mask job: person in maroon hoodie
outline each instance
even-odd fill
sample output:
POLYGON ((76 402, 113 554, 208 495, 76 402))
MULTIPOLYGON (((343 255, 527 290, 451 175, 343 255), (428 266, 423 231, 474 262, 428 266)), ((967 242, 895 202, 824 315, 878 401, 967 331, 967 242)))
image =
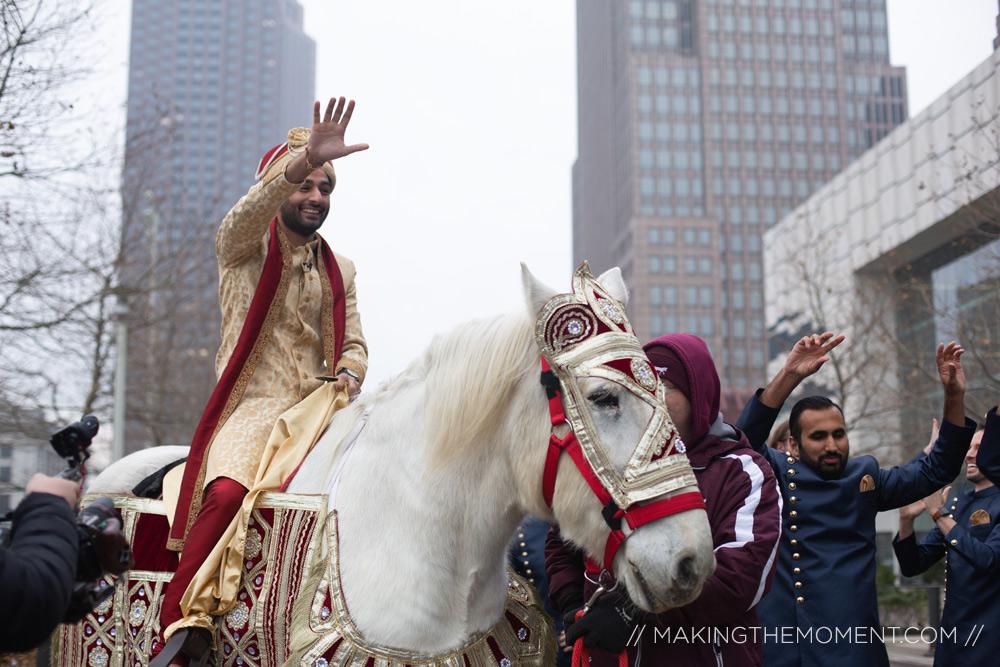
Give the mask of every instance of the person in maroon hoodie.
MULTIPOLYGON (((706 504, 713 537, 717 566, 696 600, 688 605, 653 616, 636 609, 622 589, 603 595, 581 619, 567 625, 566 641, 569 646, 580 636, 591 651, 592 666, 619 664, 617 654, 627 646, 629 665, 761 665, 763 660, 756 605, 771 586, 781 530, 781 500, 774 474, 764 458, 753 450, 743 433, 723 421, 720 411, 720 381, 708 347, 701 338, 688 334, 671 334, 653 340, 643 348, 666 388, 665 405, 680 435, 706 504)), ((585 554, 561 540, 557 528, 551 529, 546 544, 546 574, 549 579, 551 598, 569 621, 596 589, 593 575, 585 575, 585 554)))

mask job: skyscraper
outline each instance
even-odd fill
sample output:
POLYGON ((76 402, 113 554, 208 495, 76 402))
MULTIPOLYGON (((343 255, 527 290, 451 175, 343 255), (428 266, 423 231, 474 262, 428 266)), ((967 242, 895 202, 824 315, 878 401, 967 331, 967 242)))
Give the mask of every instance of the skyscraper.
POLYGON ((311 124, 311 106, 314 99, 315 43, 303 31, 303 10, 296 0, 133 0, 127 119, 125 172, 123 176, 122 293, 127 300, 128 362, 126 441, 128 452, 155 444, 188 444, 215 382, 214 360, 219 344, 218 272, 214 254, 214 235, 225 212, 249 189, 259 159, 267 149, 283 140, 288 128, 311 124))
POLYGON ((889 65, 885 0, 577 0, 579 155, 573 169, 573 260, 589 260, 595 272, 619 265, 631 289, 629 316, 641 338, 682 331, 703 336, 713 351, 725 387, 753 388, 765 381, 766 352, 761 233, 908 116, 905 69, 889 65))

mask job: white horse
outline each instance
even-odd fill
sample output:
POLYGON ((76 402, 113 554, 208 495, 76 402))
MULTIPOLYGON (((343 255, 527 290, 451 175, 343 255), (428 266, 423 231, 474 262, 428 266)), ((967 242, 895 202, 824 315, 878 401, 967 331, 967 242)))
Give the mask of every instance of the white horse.
MULTIPOLYGON (((539 383, 540 357, 534 334, 535 316, 556 291, 543 286, 522 266, 527 305, 526 312, 470 323, 437 338, 406 371, 338 413, 287 489, 291 493, 330 493, 329 509, 338 511, 340 583, 355 627, 370 644, 428 654, 447 652, 494 626, 504 609, 507 592, 506 548, 521 519, 531 514, 559 525, 563 538, 597 555, 604 554, 610 528, 601 515, 602 505, 567 455, 560 458, 551 510, 543 499, 542 478, 551 427, 545 390, 539 383), (346 457, 341 443, 366 412, 367 421, 346 457)), ((697 508, 657 519, 634 530, 610 563, 604 563, 639 608, 655 613, 693 601, 716 566, 706 512, 697 508)), ((625 387, 596 376, 579 379, 596 435, 620 473, 649 423, 653 408, 625 387)), ((120 491, 155 467, 144 458, 171 459, 178 451, 158 453, 138 453, 111 467, 92 484, 91 492, 120 491)), ((597 280, 624 305, 628 294, 619 272, 615 268, 597 280)), ((690 486, 674 493, 697 491, 690 486)))

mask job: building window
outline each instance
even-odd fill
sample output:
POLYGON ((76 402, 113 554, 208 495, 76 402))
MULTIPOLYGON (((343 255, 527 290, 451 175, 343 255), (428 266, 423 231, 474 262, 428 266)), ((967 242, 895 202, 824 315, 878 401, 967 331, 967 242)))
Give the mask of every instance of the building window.
POLYGON ((667 198, 671 196, 672 192, 671 183, 671 179, 667 177, 660 177, 657 182, 657 189, 658 195, 662 198, 667 198))
POLYGON ((651 169, 654 167, 654 155, 652 149, 641 149, 639 152, 639 158, 640 168, 644 170, 651 169))

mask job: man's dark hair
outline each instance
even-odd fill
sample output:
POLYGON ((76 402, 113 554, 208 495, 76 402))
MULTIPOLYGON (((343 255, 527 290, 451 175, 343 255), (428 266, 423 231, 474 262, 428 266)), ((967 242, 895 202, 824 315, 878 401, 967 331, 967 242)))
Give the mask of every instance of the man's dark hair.
POLYGON ((810 396, 802 399, 795 403, 791 411, 789 419, 789 428, 791 437, 797 442, 801 444, 801 430, 800 419, 803 412, 809 410, 822 410, 834 407, 843 414, 842 408, 828 398, 823 396, 810 396))

